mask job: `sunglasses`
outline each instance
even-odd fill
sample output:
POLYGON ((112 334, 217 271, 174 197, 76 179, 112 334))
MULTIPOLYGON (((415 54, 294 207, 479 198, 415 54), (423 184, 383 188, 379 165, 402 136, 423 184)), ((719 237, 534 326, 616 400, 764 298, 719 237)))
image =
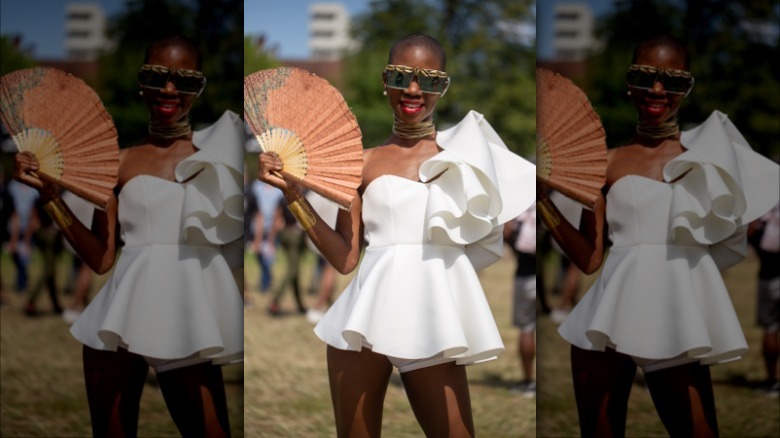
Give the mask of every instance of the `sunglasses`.
POLYGON ((138 74, 138 80, 141 87, 161 90, 165 88, 168 82, 172 82, 175 88, 178 93, 200 95, 206 83, 206 79, 202 72, 193 70, 157 65, 144 64, 141 68, 138 74))
POLYGON ((422 92, 434 94, 444 94, 448 88, 450 80, 446 72, 430 69, 426 69, 401 65, 387 64, 385 68, 385 77, 387 87, 397 89, 407 89, 416 76, 419 88, 422 92))
POLYGON ((626 74, 626 80, 629 87, 647 90, 651 90, 656 82, 661 82, 666 93, 687 95, 693 87, 694 79, 690 72, 684 70, 670 69, 647 65, 632 64, 629 68, 626 74))

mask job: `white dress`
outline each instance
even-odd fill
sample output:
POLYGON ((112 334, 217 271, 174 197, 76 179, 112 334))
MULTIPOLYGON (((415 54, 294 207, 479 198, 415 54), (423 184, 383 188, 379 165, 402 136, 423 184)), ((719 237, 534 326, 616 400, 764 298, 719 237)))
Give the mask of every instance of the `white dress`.
POLYGON ((393 358, 410 359, 426 359, 436 356, 453 359, 461 365, 492 359, 504 348, 475 270, 497 261, 503 253, 502 224, 516 217, 532 203, 535 196, 535 166, 509 151, 480 113, 472 112, 456 126, 438 134, 437 141, 443 150, 420 167, 420 181, 427 181, 440 174, 438 178, 426 183, 391 175, 379 176, 367 186, 363 194, 362 220, 364 224, 365 254, 354 278, 314 330, 317 336, 336 349, 360 351, 363 346, 393 358))
POLYGON ((653 361, 672 359, 668 364, 697 360, 706 365, 737 359, 747 351, 747 345, 719 270, 734 264, 746 256, 746 225, 772 206, 780 195, 780 179, 777 165, 755 153, 724 114, 716 111, 700 126, 681 135, 681 143, 689 150, 667 163, 664 169, 664 182, 635 175, 625 176, 614 183, 608 191, 606 220, 612 245, 599 278, 559 328, 559 333, 569 342, 583 349, 604 351, 607 346, 634 357, 653 361))
POLYGON ((167 369, 182 365, 169 366, 178 360, 210 361, 218 365, 243 360, 243 310, 242 297, 231 272, 231 267, 241 266, 241 242, 243 230, 243 157, 241 120, 234 113, 226 112, 213 126, 193 134, 193 142, 199 150, 176 166, 176 182, 149 175, 139 175, 126 182, 118 196, 118 219, 124 244, 111 277, 72 327, 71 332, 79 341, 95 349, 115 351, 121 347, 157 362, 169 361, 167 369), (237 241, 239 254, 233 252, 237 241))

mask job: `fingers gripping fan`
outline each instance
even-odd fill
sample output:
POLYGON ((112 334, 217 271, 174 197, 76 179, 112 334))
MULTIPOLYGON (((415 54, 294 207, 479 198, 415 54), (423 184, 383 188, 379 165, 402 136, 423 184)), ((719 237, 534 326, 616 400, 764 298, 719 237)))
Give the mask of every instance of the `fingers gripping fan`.
POLYGON ((0 117, 10 133, 19 151, 29 151, 35 155, 40 165, 37 176, 60 186, 93 203, 100 208, 105 208, 117 182, 119 155, 116 128, 95 91, 78 78, 57 69, 36 67, 12 72, 0 78, 0 117))
POLYGON ((362 179, 363 156, 362 135, 357 122, 340 93, 325 80, 305 70, 297 68, 282 67, 256 72, 244 78, 245 119, 256 136, 263 152, 277 152, 284 164, 283 175, 335 202, 345 209, 349 209, 362 179))
POLYGON ((606 151, 606 135, 599 118, 583 91, 566 78, 549 70, 538 68, 536 72, 537 90, 537 177, 553 188, 588 207, 593 207, 605 182, 607 160, 606 151))

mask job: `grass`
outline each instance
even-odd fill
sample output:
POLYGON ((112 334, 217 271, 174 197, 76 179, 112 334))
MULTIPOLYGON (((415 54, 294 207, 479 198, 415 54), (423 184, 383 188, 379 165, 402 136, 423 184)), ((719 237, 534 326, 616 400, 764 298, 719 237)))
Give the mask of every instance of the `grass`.
MULTIPOLYGON (((752 254, 747 260, 724 272, 724 277, 750 349, 746 356, 737 361, 711 367, 719 427, 722 437, 780 437, 780 412, 777 399, 770 399, 753 392, 751 385, 765 378, 760 348, 763 331, 755 325, 755 300, 757 261, 752 254)), ((538 322, 538 385, 537 406, 538 414, 537 437, 559 437, 580 436, 569 364, 569 346, 557 333, 557 326, 547 317, 539 317, 538 322)), ((642 373, 639 372, 630 396, 626 436, 641 437, 662 437, 668 435, 657 415, 650 396, 643 383, 642 373)), ((553 258, 545 264, 545 279, 552 279, 555 263, 553 258)), ((595 277, 583 276, 580 290, 583 295, 595 277)), ((556 304, 553 298, 550 305, 556 304)))
MULTIPOLYGON (((264 311, 270 297, 257 292, 258 268, 253 258, 246 257, 245 270, 252 303, 245 311, 245 365, 225 368, 232 428, 236 437, 333 437, 335 432, 326 371, 325 345, 314 336, 311 324, 295 313, 291 294, 282 299, 283 317, 273 318, 264 311)), ((1 259, 3 291, 11 303, 0 310, 0 436, 89 436, 91 431, 81 371, 80 346, 67 331, 67 327, 58 317, 46 316, 30 319, 21 314, 22 298, 9 290, 14 274, 7 257, 1 259)), ((468 368, 473 411, 479 437, 578 436, 579 432, 570 376, 568 345, 557 334, 555 325, 544 315, 538 320, 538 399, 526 399, 510 393, 507 388, 521 379, 516 347, 518 331, 510 325, 511 289, 514 262, 509 256, 480 274, 507 351, 497 360, 468 368)), ((760 352, 761 330, 754 325, 756 259, 752 258, 725 272, 725 278, 751 349, 743 360, 711 368, 721 433, 725 437, 780 437, 780 414, 777 401, 753 393, 750 385, 764 378, 760 352)), ((398 375, 394 374, 386 397, 383 427, 385 437, 421 436, 421 432, 402 389, 398 375)), ((631 393, 627 431, 629 436, 668 436, 639 377, 631 393)), ((139 434, 148 437, 178 436, 157 386, 150 380, 142 400, 139 434)), ((310 277, 313 257, 307 256, 303 276, 305 283, 310 277)), ((43 295, 38 302, 44 310, 49 302, 43 295)), ((593 280, 587 276, 582 281, 583 291, 593 280)), ((283 255, 275 268, 277 273, 284 267, 283 255)), ((349 278, 341 277, 337 290, 341 290, 349 278)), ((61 260, 61 273, 67 268, 67 260, 61 260)), ((106 278, 95 278, 96 287, 106 278)), ((39 267, 34 262, 32 276, 39 267)), ((307 295, 307 304, 315 299, 307 295)))
MULTIPOLYGON (((325 346, 313 333, 311 324, 292 312, 295 308, 291 294, 285 295, 281 304, 286 313, 280 317, 271 317, 264 311, 271 297, 257 293, 257 267, 253 260, 247 259, 245 264, 246 276, 254 304, 245 311, 245 433, 252 437, 334 437, 335 430, 326 369, 325 346)), ((481 273, 481 278, 507 350, 497 360, 467 368, 477 435, 488 437, 536 436, 536 412, 534 399, 527 399, 509 392, 508 388, 522 378, 516 348, 518 333, 510 324, 511 293, 513 266, 512 258, 507 258, 481 273)), ((394 371, 385 401, 383 423, 383 435, 389 437, 416 437, 422 434, 401 386, 399 375, 394 371)), ((340 277, 337 290, 342 290, 349 278, 340 277)), ((306 281, 310 276, 310 267, 301 277, 306 281)), ((309 302, 313 302, 313 297, 307 297, 309 302)))
MULTIPOLYGON (((26 317, 21 311, 26 299, 12 290, 15 271, 9 258, 4 255, 0 261, 3 296, 9 301, 0 311, 0 437, 84 437, 92 435, 82 369, 81 344, 70 335, 67 324, 51 312, 48 296, 43 292, 38 299, 38 306, 44 315, 33 318, 26 317)), ((180 435, 169 415, 162 396, 151 373, 144 391, 140 408, 139 437, 176 437, 180 435)), ((243 437, 243 365, 223 366, 231 425, 234 437, 243 437)), ((58 262, 58 283, 62 291, 70 264, 70 256, 62 256, 58 262)), ((30 274, 31 281, 39 274, 41 262, 34 256, 30 274)), ((92 289, 96 292, 108 276, 95 276, 92 289)), ((69 303, 69 297, 60 297, 62 305, 69 303)))

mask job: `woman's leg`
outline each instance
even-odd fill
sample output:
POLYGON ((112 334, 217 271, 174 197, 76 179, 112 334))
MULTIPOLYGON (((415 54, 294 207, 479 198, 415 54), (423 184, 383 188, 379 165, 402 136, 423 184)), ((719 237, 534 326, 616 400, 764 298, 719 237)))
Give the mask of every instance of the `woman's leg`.
POLYGON ((469 391, 465 368, 452 362, 442 364, 406 372, 401 374, 405 389, 412 408, 424 432, 427 437, 474 437, 474 428, 469 391))
POLYGON ((141 396, 148 371, 148 365, 142 357, 120 349, 116 352, 96 350, 84 345, 83 350, 83 359, 85 379, 93 433, 94 437, 133 437, 137 435, 138 416, 141 396))
POLYGON ((625 435, 626 417, 628 400, 636 371, 636 365, 629 356, 618 353, 612 349, 608 349, 604 352, 585 350, 572 346, 571 353, 572 374, 582 437, 621 437, 625 435))
POLYGON ((221 367, 207 363, 203 363, 157 373, 157 379, 172 418, 183 437, 230 437, 229 420, 225 390, 221 367))
POLYGON ((681 436, 690 437, 711 437, 718 436, 718 430, 713 391, 709 368, 698 363, 691 363, 646 373, 645 378, 657 411, 671 437, 681 436))
POLYGON ((328 370, 331 394, 335 417, 338 437, 377 437, 381 435, 383 405, 386 392, 392 370, 392 366, 386 357, 375 353, 365 348, 360 352, 348 351, 341 350, 328 346, 327 351, 328 370))

